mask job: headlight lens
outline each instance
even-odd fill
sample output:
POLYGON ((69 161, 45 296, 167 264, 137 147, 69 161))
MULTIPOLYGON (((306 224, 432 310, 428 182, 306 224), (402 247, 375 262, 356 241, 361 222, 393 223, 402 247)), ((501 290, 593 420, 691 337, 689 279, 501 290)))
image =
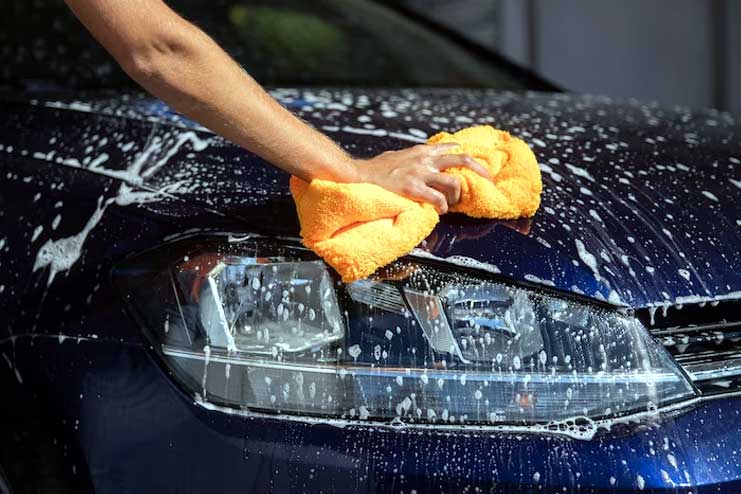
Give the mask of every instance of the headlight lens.
POLYGON ((600 418, 644 411, 695 395, 692 387, 663 348, 653 341, 641 324, 630 316, 572 299, 412 263, 396 263, 374 279, 343 285, 308 251, 263 240, 229 244, 181 244, 168 250, 178 261, 167 264, 160 254, 138 257, 115 273, 130 306, 174 377, 192 392, 216 404, 255 410, 330 417, 442 423, 529 423, 558 421, 577 417, 600 418))
POLYGON ((330 277, 324 264, 319 261, 291 262, 283 258, 261 258, 206 254, 184 262, 175 267, 174 272, 181 293, 188 295, 182 301, 197 314, 196 319, 179 321, 189 326, 189 331, 196 334, 201 327, 208 345, 216 349, 225 349, 230 353, 246 353, 253 355, 295 354, 327 345, 341 338, 343 334, 338 305, 330 277))

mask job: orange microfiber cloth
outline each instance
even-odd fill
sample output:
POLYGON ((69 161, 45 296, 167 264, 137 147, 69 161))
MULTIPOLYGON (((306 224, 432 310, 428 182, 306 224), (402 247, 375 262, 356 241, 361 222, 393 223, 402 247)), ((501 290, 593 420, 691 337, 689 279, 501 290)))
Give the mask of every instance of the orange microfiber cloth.
POLYGON ((363 278, 410 251, 431 232, 440 219, 433 205, 412 201, 376 185, 363 183, 343 184, 320 180, 312 180, 310 184, 293 176, 290 183, 300 222, 303 243, 314 251, 341 274, 343 281, 348 282, 363 278))
POLYGON ((452 142, 460 145, 448 151, 452 154, 462 153, 467 154, 487 168, 493 179, 489 180, 469 169, 461 167, 448 169, 444 172, 461 178, 461 194, 459 202, 450 208, 450 212, 460 212, 472 217, 498 219, 514 219, 533 216, 539 207, 542 188, 541 172, 533 152, 525 142, 512 136, 508 133, 488 126, 476 126, 464 129, 452 134, 444 132, 435 135, 428 139, 428 144, 438 144, 452 142))
MULTIPOLYGON (((439 215, 432 205, 409 200, 374 184, 344 184, 321 180, 314 180, 308 183, 296 177, 291 177, 290 187, 297 209, 304 244, 313 250, 340 274, 345 283, 361 279, 409 252, 431 232, 439 220, 439 215)), ((540 172, 535 156, 526 143, 490 126, 469 127, 453 134, 442 132, 430 138, 428 144, 454 142, 460 144, 449 152, 468 154, 489 170, 493 179, 487 180, 469 169, 461 167, 451 168, 444 172, 458 176, 461 181, 461 201, 450 209, 476 218, 510 219, 533 216, 539 205, 542 186, 540 172)))

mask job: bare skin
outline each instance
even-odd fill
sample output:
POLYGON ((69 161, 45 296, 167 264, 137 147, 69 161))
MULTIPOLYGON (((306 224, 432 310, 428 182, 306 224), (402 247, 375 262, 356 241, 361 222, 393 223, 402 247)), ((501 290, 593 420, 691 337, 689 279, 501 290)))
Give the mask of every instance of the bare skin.
POLYGON ((291 113, 276 101, 205 33, 170 9, 162 0, 66 0, 67 4, 92 34, 118 62, 128 75, 149 92, 186 116, 289 173, 308 181, 316 178, 342 182, 363 182, 372 183, 415 200, 432 203, 441 214, 460 199, 460 182, 456 178, 439 172, 453 166, 466 166, 486 177, 487 171, 468 156, 450 154, 451 145, 420 145, 397 151, 388 151, 366 161, 353 158, 327 136, 317 131, 291 113))

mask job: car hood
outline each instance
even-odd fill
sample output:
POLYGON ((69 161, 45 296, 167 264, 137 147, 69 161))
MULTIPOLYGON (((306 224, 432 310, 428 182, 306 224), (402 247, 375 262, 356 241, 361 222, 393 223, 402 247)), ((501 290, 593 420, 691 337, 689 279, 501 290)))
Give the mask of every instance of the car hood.
MULTIPOLYGON (((542 205, 533 218, 516 221, 477 220, 454 214, 445 215, 434 232, 411 254, 498 273, 505 277, 544 285, 634 307, 681 304, 741 297, 741 174, 741 130, 729 115, 713 111, 693 111, 600 97, 536 93, 520 94, 473 90, 336 90, 276 89, 272 94, 310 123, 332 137, 354 155, 364 157, 419 142, 438 131, 485 123, 507 130, 528 142, 539 160, 544 182, 542 205)), ((162 102, 140 95, 111 95, 80 98, 38 98, 15 107, 7 128, 44 128, 50 131, 21 136, 28 156, 55 165, 82 168, 130 183, 133 188, 177 197, 239 220, 246 231, 296 237, 300 230, 287 188, 287 176, 250 154, 171 112, 162 102)))

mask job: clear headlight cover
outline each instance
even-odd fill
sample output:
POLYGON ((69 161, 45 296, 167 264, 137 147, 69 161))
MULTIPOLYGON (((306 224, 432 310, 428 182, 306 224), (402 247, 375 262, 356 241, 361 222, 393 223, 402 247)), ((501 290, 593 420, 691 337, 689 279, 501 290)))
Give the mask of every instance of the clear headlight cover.
POLYGON ((326 266, 304 250, 262 240, 231 244, 187 244, 167 250, 178 261, 167 264, 159 255, 141 256, 118 270, 116 276, 133 312, 173 376, 190 392, 216 404, 259 411, 366 420, 401 420, 405 422, 519 424, 559 421, 581 417, 606 418, 649 410, 693 396, 694 390, 668 354, 634 317, 577 300, 412 263, 397 263, 372 279, 343 286, 326 266))

